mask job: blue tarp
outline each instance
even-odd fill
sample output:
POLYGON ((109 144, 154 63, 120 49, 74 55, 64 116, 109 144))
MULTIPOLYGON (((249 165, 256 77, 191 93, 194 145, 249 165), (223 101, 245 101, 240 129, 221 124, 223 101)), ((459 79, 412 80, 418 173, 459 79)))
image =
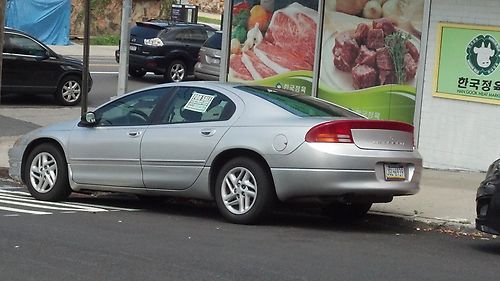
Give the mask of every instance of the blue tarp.
POLYGON ((35 37, 46 44, 53 45, 69 45, 70 18, 71 8, 71 0, 7 0, 6 7, 6 20, 5 25, 25 32, 35 37))

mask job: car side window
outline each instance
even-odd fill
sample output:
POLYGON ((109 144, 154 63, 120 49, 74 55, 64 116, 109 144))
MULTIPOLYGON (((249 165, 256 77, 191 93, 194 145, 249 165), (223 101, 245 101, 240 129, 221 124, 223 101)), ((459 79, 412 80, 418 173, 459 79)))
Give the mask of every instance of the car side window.
POLYGON ((193 36, 191 30, 189 29, 185 29, 181 30, 177 33, 176 38, 177 41, 181 41, 185 42, 187 41, 191 41, 193 36))
POLYGON ((199 29, 193 29, 191 30, 192 34, 192 41, 202 44, 207 38, 207 34, 205 30, 199 29))
POLYGON ((151 116, 155 107, 160 100, 160 98, 170 90, 170 88, 156 88, 158 89, 147 90, 118 99, 102 107, 95 112, 96 118, 98 121, 98 126, 102 127, 115 126, 133 126, 148 125, 151 120, 151 116))
POLYGON ((8 53, 24 55, 38 56, 42 56, 46 54, 47 50, 36 42, 29 38, 21 35, 15 34, 6 34, 5 39, 4 53, 8 53))
POLYGON ((160 121, 161 124, 191 123, 196 122, 223 121, 228 120, 234 114, 236 106, 228 97, 219 92, 207 89, 192 87, 188 87, 177 92, 161 116, 160 121))

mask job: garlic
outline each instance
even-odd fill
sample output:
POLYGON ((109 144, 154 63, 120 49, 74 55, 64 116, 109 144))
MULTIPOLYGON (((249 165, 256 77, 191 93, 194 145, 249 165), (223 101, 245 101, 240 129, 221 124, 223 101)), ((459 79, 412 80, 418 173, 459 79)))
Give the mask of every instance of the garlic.
POLYGON ((257 24, 251 29, 247 32, 247 38, 243 46, 242 50, 243 52, 248 50, 252 48, 257 44, 258 44, 263 40, 263 36, 260 30, 259 29, 259 23, 255 23, 257 24))
POLYGON ((382 15, 382 8, 380 2, 376 0, 372 0, 367 2, 363 10, 363 17, 369 19, 377 19, 381 17, 382 15))
POLYGON ((238 54, 241 50, 241 45, 240 41, 236 38, 233 38, 230 42, 230 46, 231 54, 238 54))
POLYGON ((401 12, 398 0, 387 0, 382 7, 383 15, 383 17, 390 18, 397 18, 401 16, 401 12))

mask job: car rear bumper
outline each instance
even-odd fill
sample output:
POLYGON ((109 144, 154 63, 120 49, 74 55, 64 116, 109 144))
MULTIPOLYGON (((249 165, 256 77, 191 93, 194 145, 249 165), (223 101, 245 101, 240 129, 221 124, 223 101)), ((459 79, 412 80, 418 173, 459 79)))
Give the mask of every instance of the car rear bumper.
POLYGON ((403 181, 387 181, 375 170, 344 170, 322 169, 304 169, 272 168, 271 171, 273 177, 278 198, 282 201, 298 198, 315 197, 340 197, 344 196, 355 197, 386 197, 406 195, 411 195, 419 192, 419 185, 421 174, 421 169, 409 166, 407 170, 407 179, 403 181))
MULTIPOLYGON (((134 68, 143 70, 149 72, 160 73, 164 73, 166 68, 166 56, 145 56, 134 54, 129 54, 129 68, 134 68)), ((120 54, 119 50, 115 50, 115 59, 119 64, 120 58, 120 54)))
POLYGON ((203 65, 203 64, 199 62, 195 64, 194 69, 194 74, 197 79, 211 81, 217 81, 219 80, 219 76, 220 70, 218 67, 203 65))

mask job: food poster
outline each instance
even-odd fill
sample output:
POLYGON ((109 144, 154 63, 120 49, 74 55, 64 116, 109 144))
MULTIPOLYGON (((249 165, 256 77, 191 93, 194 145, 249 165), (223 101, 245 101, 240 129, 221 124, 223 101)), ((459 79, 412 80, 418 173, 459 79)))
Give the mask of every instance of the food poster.
POLYGON ((444 23, 439 23, 438 28, 436 59, 436 63, 434 83, 434 96, 455 99, 494 104, 500 104, 500 27, 496 26, 485 26, 444 23))
POLYGON ((362 114, 370 119, 393 120, 401 121, 412 124, 415 108, 416 87, 418 63, 421 58, 420 51, 421 32, 424 13, 424 0, 342 0, 330 1, 326 0, 325 5, 325 17, 323 25, 323 32, 319 81, 318 97, 338 104, 362 114))
POLYGON ((228 69, 228 81, 239 82, 276 87, 307 94, 312 94, 312 82, 316 40, 319 20, 318 7, 318 0, 232 0, 232 13, 230 51, 228 69))

